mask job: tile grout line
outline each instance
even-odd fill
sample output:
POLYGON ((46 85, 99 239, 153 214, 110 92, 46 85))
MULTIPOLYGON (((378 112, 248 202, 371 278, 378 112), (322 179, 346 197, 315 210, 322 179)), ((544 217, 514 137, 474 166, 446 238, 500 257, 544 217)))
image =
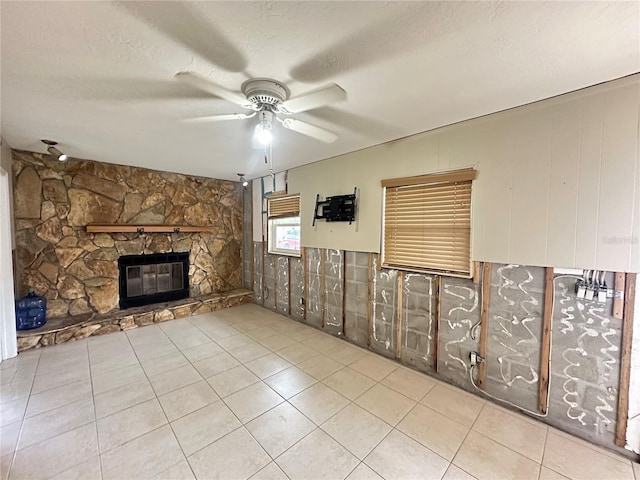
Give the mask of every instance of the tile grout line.
POLYGON ((539 480, 541 476, 542 472, 542 467, 544 466, 544 462, 546 454, 547 443, 549 434, 549 429, 548 427, 546 428, 545 437, 543 450, 543 454, 541 459, 539 472, 538 479, 539 480))
POLYGON ((26 413, 29 403, 31 399, 31 394, 37 373, 37 369, 39 368, 42 355, 41 351, 37 359, 33 377, 31 381, 31 385, 29 391, 23 413, 19 421, 21 422, 17 441, 14 450, 12 454, 11 462, 7 474, 7 479, 10 480, 12 471, 14 466, 18 451, 18 447, 20 444, 20 439, 21 441, 24 425, 24 421, 26 417, 26 413))
MULTIPOLYGON (((190 464, 182 446, 168 418, 166 413, 152 384, 147 373, 142 366, 138 357, 138 355, 133 346, 129 337, 125 331, 125 335, 129 344, 134 352, 134 354, 143 371, 145 376, 151 387, 154 393, 156 400, 160 406, 162 412, 172 433, 172 434, 176 441, 183 455, 184 460, 186 461, 195 478, 195 473, 192 468, 190 464)), ((147 432, 133 439, 129 441, 132 441, 145 435, 152 432, 147 432)), ((156 429, 152 430, 153 431, 158 430, 166 425, 162 425, 156 429)), ((177 462, 177 463, 167 468, 169 469, 178 464, 181 462, 177 462)), ((173 343, 166 333, 159 328, 167 337, 173 343)), ((156 475, 161 473, 167 469, 164 470, 156 474, 156 475)), ((124 444, 129 443, 128 441, 124 444)), ((177 348, 175 344, 173 345, 177 348)))
MULTIPOLYGON (((347 404, 332 415, 320 425, 317 425, 313 420, 308 417, 293 404, 288 401, 291 399, 285 399, 285 402, 291 406, 297 411, 311 422, 315 427, 313 430, 293 444, 291 445, 274 459, 272 460, 279 466, 276 459, 281 457, 293 447, 301 442, 306 438, 317 430, 319 430, 323 433, 328 436, 339 445, 352 455, 359 462, 346 476, 350 475, 361 463, 364 463, 364 460, 360 460, 352 451, 334 438, 327 432, 322 428, 322 425, 326 424, 329 420, 337 415, 345 409, 350 405, 353 404, 361 408, 363 408, 355 403, 355 399, 351 400, 332 388, 328 385, 324 383, 325 379, 338 372, 343 370, 358 360, 356 360, 347 365, 345 365, 338 361, 342 366, 342 368, 326 376, 322 379, 318 379, 309 374, 300 368, 303 372, 313 377, 317 382, 297 393, 290 398, 292 398, 300 394, 316 385, 321 384, 349 401, 347 404)), ((367 455, 377 447, 395 428, 387 422, 381 419, 367 410, 363 409, 368 413, 391 427, 390 431, 375 445, 367 455)), ((365 375, 360 372, 355 371, 374 381, 375 383, 360 394, 356 399, 363 395, 381 382, 377 381, 365 375)), ((326 356, 322 353, 312 347, 301 342, 299 343, 315 351, 318 351, 319 355, 326 356)), ((386 376, 383 379, 395 372, 397 368, 391 372, 386 376)), ((270 377, 265 378, 260 380, 266 384, 265 379, 270 377)), ((403 395, 399 392, 396 392, 401 395, 403 395)), ((303 363, 305 360, 299 363, 303 363)), ((293 364, 292 366, 298 366, 293 364)), ((263 415, 268 412, 264 412, 263 415)), ((325 332, 319 332, 322 333, 327 333, 325 332)), ((368 468, 372 468, 370 467, 367 465, 368 468)), ((259 418, 261 416, 255 418, 259 418)))
MULTIPOLYGON (((533 462, 539 464, 537 465, 542 465, 542 460, 539 462, 522 453, 515 450, 509 445, 506 445, 500 441, 496 440, 481 432, 473 429, 477 421, 487 405, 489 408, 497 405, 493 403, 485 400, 485 404, 470 429, 470 431, 472 430, 476 433, 492 441, 516 454, 533 462)), ((547 424, 542 424, 545 428, 546 432, 548 432, 547 424)), ((513 413, 507 410, 506 413, 513 416, 513 413)), ((545 435, 545 446, 546 444, 546 433, 545 435)), ((543 450, 543 458, 544 456, 544 448, 543 450)))
MULTIPOLYGON (((195 451, 189 456, 191 456, 195 455, 198 452, 227 436, 241 428, 245 428, 244 429, 264 452, 271 460, 272 462, 276 462, 275 461, 268 452, 264 449, 260 443, 246 427, 245 425, 236 414, 229 406, 220 395, 218 395, 219 399, 219 401, 223 403, 227 409, 231 412, 240 424, 241 425, 234 429, 217 439, 207 444, 195 451)), ((170 421, 169 424, 176 439, 191 470, 195 477, 197 478, 192 468, 187 456, 182 448, 182 446, 177 438, 177 437, 173 431, 173 426, 172 428, 170 421)), ((287 401, 286 399, 285 399, 276 392, 274 391, 278 396, 283 399, 283 402, 282 402, 268 410, 266 411, 269 411, 287 401)), ((272 390, 262 379, 258 380, 263 383, 266 387, 272 390)), ((206 378, 202 376, 199 371, 198 372, 206 383, 209 384, 206 378)), ((195 368, 195 367, 192 362, 188 359, 187 359, 193 368, 195 368)), ((248 388, 258 383, 259 382, 257 382, 247 387, 244 388, 248 388)), ((226 353, 228 353, 228 351, 221 346, 226 353)), ((182 352, 176 344, 176 348, 182 352)), ((217 344, 215 340, 211 339, 213 342, 217 344)), ((241 389, 237 391, 241 391, 245 389, 241 389)), ((240 364, 244 366, 243 362, 240 364)), ((263 467, 263 468, 267 466, 268 464, 264 466, 263 467)), ((259 472, 255 472, 252 476, 256 473, 258 473, 259 472)), ((230 369, 228 369, 224 371, 228 371, 230 369)), ((233 395, 232 393, 228 396, 233 395)), ((163 409, 163 414, 164 412, 164 407, 163 409)), ((262 412, 264 413, 262 414, 266 413, 268 412, 262 412)), ((171 338, 170 340, 173 342, 171 338)), ((238 392, 234 392, 234 394, 236 393, 238 392)), ((165 412, 165 416, 166 418, 166 414, 165 412)), ((253 419, 249 420, 252 421, 253 419)), ((217 391, 216 394, 217 396, 217 391)), ((161 407, 162 409, 162 404, 161 407)), ((257 418, 260 416, 256 417, 257 418)), ((167 420, 168 422, 168 417, 167 420)), ((258 470, 259 471, 262 469, 258 470)))
POLYGON ((97 410, 95 400, 95 395, 93 381, 93 374, 91 368, 91 356, 89 352, 89 340, 87 340, 87 354, 89 366, 89 372, 91 388, 91 393, 93 405, 94 413, 94 418, 96 441, 98 449, 98 459, 100 471, 100 478, 102 479, 104 475, 102 461, 101 448, 100 443, 100 439, 98 431, 98 423, 97 410))
MULTIPOLYGON (((35 446, 41 443, 49 441, 59 436, 82 427, 89 425, 91 421, 72 429, 64 431, 57 434, 41 440, 31 445, 25 446, 25 449, 35 446)), ((10 478, 13 463, 18 452, 18 446, 23 433, 24 423, 27 419, 26 414, 26 406, 25 409, 25 415, 23 418, 20 430, 18 441, 16 444, 16 449, 14 452, 12 461, 8 475, 10 478)), ((41 413, 33 415, 28 418, 34 418, 40 415, 52 412, 58 408, 63 408, 85 400, 78 400, 55 408, 41 412, 41 413)), ((63 471, 55 473, 55 475, 64 473, 69 470, 84 462, 80 462, 71 466, 63 471)), ((41 357, 40 355, 37 362, 36 373, 41 357)), ((28 398, 27 405, 31 398, 31 392, 28 398)), ((34 383, 37 375, 34 372, 34 383)), ((94 418, 93 422, 95 422, 95 409, 94 412, 94 418)), ((54 387, 49 389, 50 390, 59 387, 54 387)), ((96 432, 96 440, 97 438, 97 430, 96 432)), ((88 345, 85 341, 85 346, 88 345)), ((40 393, 47 392, 44 391, 40 393)))
POLYGON ((473 427, 474 427, 477 421, 484 410, 488 402, 484 400, 485 403, 478 413, 472 424, 468 429, 467 433, 452 458, 450 465, 454 465, 467 473, 470 473, 468 472, 457 465, 454 464, 454 461, 467 439, 469 434, 473 431, 473 427))

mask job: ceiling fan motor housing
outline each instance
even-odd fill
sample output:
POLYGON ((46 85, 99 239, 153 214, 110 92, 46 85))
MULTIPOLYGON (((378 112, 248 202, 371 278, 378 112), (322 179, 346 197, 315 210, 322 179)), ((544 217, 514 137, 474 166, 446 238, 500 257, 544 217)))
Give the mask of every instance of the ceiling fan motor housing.
POLYGON ((287 100, 290 94, 289 89, 283 84, 274 80, 265 78, 251 79, 244 82, 241 88, 243 93, 251 103, 259 106, 268 105, 275 106, 287 100))

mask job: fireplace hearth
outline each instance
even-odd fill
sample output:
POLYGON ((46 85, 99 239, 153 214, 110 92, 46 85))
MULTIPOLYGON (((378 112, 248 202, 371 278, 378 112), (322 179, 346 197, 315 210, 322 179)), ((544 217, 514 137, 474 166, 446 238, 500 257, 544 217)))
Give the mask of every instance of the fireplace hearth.
POLYGON ((189 297, 189 251, 179 253, 172 253, 141 255, 132 255, 122 256, 118 259, 119 275, 119 293, 120 297, 119 304, 121 309, 177 300, 189 297))

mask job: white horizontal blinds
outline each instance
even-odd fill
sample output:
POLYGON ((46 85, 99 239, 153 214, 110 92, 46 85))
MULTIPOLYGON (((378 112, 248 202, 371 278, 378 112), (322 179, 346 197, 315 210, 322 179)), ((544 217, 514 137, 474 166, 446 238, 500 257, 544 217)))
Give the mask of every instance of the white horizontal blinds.
POLYGON ((268 218, 277 218, 296 217, 300 215, 300 197, 298 193, 297 195, 275 196, 268 199, 268 218))
POLYGON ((383 181, 385 188, 384 223, 384 266, 414 270, 435 271, 466 276, 470 274, 471 201, 472 183, 475 173, 472 168, 460 171, 383 181))

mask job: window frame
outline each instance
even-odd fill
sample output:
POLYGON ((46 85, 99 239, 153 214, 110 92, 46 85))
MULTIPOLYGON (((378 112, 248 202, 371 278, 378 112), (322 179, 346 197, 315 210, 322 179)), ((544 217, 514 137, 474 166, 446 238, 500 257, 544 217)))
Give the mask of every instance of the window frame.
POLYGON ((301 252, 302 248, 300 239, 297 249, 286 249, 273 246, 277 243, 276 233, 278 228, 284 225, 286 227, 301 227, 300 206, 300 194, 273 194, 267 197, 267 253, 275 255, 281 255, 301 258, 301 252), (276 215, 272 214, 271 206, 271 202, 287 202, 292 198, 297 198, 297 207, 294 206, 293 209, 287 212, 281 212, 276 215), (283 220, 291 220, 291 223, 279 223, 283 220))
MULTIPOLYGON (((382 180, 380 185, 383 187, 382 202, 381 260, 381 267, 399 270, 464 278, 473 278, 472 246, 473 232, 473 181, 477 176, 477 171, 473 168, 463 169, 409 177, 405 177, 382 180), (468 184, 470 192, 469 197, 468 213, 469 221, 469 235, 468 239, 469 251, 468 257, 469 261, 468 267, 463 270, 454 268, 447 269, 436 266, 421 264, 400 264, 387 261, 387 248, 386 243, 388 225, 387 224, 387 203, 388 189, 396 189, 406 187, 416 187, 453 186, 457 184, 468 184)), ((452 253, 451 258, 455 259, 456 255, 452 253)), ((424 240, 425 235, 419 240, 424 240)), ((454 241, 452 237, 452 247, 454 241)), ((462 211, 466 214, 467 210, 462 211)))

